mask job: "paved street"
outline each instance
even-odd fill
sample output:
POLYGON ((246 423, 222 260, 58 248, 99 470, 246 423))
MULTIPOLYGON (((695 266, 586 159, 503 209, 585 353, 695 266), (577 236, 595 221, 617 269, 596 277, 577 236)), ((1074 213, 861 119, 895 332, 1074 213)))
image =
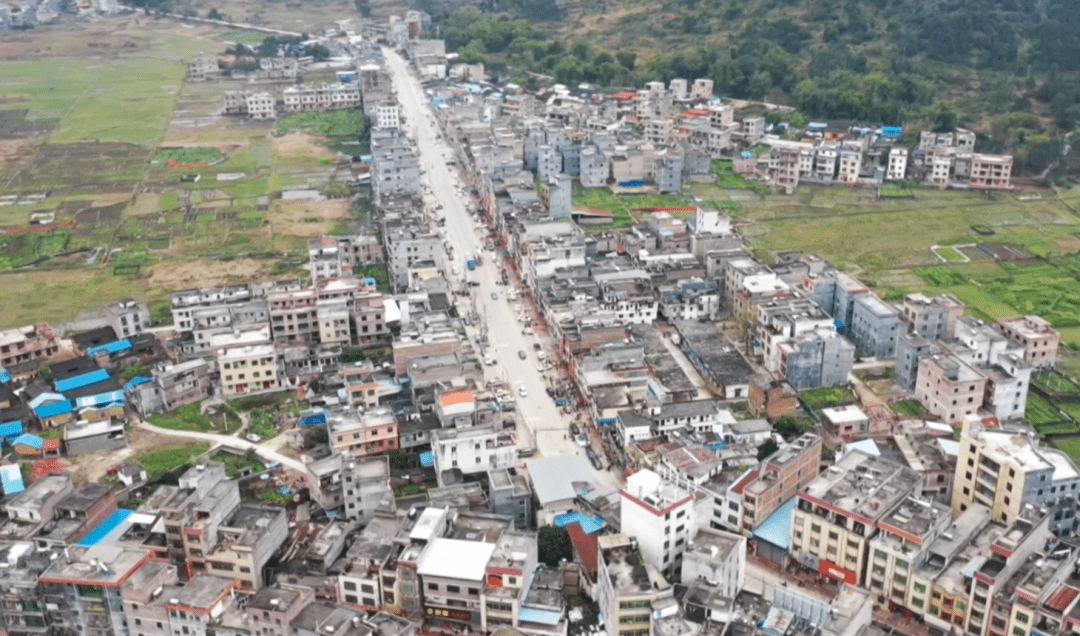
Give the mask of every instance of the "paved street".
MULTIPOLYGON (((225 435, 192 431, 186 431, 160 428, 140 419, 135 419, 135 426, 162 436, 170 436, 210 442, 213 448, 219 445, 225 445, 242 450, 254 449, 256 453, 265 459, 278 462, 284 467, 304 473, 306 469, 301 462, 279 453, 273 446, 273 442, 269 440, 259 443, 253 443, 234 435, 225 435)), ((285 444, 285 436, 278 436, 278 446, 285 444)))
MULTIPOLYGON (((488 378, 508 381, 518 403, 524 425, 518 431, 520 448, 535 447, 539 455, 584 454, 567 433, 572 417, 562 414, 545 392, 547 385, 532 345, 540 341, 535 336, 526 336, 507 297, 508 288, 497 283, 500 279, 496 263, 497 252, 483 250, 486 229, 481 229, 469 212, 475 205, 467 195, 458 194, 461 180, 456 168, 447 164, 453 153, 448 145, 440 141, 430 103, 416 79, 409 71, 406 63, 397 53, 384 48, 387 67, 391 73, 405 123, 404 128, 415 141, 420 155, 422 182, 430 186, 435 200, 443 205, 447 238, 453 247, 454 260, 446 264, 447 276, 457 287, 463 279, 479 281, 480 287, 465 287, 473 297, 459 297, 458 303, 463 313, 471 310, 473 301, 481 324, 486 320, 489 346, 486 350, 496 358, 498 364, 484 367, 488 378), (483 264, 470 273, 464 259, 470 254, 483 254, 483 264), (456 276, 451 273, 451 263, 456 263, 461 273, 456 276), (524 386, 528 397, 521 397, 518 390, 524 386), (525 351, 526 359, 520 359, 519 351, 525 351), (492 293, 498 294, 498 300, 492 299, 492 293)), ((597 484, 618 488, 619 482, 611 471, 595 471, 597 484)))

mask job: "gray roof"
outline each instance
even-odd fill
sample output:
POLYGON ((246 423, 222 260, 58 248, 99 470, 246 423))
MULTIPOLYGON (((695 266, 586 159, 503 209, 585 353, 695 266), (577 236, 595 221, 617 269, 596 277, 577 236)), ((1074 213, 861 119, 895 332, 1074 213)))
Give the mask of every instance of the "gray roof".
POLYGON ((592 484, 592 469, 585 456, 575 455, 573 456, 558 456, 535 459, 528 462, 528 470, 541 507, 556 501, 574 498, 578 493, 575 483, 592 484))

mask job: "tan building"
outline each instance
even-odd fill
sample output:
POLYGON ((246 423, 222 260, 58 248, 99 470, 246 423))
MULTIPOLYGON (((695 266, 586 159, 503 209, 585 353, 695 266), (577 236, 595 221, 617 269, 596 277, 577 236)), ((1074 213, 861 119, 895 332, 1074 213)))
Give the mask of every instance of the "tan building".
POLYGON ((759 470, 754 472, 751 480, 742 489, 743 512, 742 532, 749 534, 801 489, 816 478, 819 472, 823 442, 820 437, 812 433, 805 433, 788 446, 765 459, 759 470))
POLYGON ((749 393, 749 408, 754 415, 772 420, 784 415, 795 416, 798 408, 798 392, 786 382, 773 380, 768 375, 758 375, 751 378, 749 393))
POLYGON ((956 356, 949 354, 929 356, 920 360, 915 390, 915 396, 929 412, 941 418, 949 424, 960 422, 966 415, 975 414, 982 405, 987 380, 983 374, 956 356))
POLYGON ((8 369, 14 374, 13 367, 25 363, 43 361, 56 354, 59 349, 59 338, 48 324, 45 323, 0 331, 0 367, 8 369))
POLYGON ((1060 334, 1050 326, 1049 322, 1039 316, 1029 315, 999 320, 997 326, 1005 335, 1019 342, 1024 345, 1024 360, 1038 370, 1052 368, 1056 365, 1057 348, 1060 341, 1060 334))
POLYGON ((333 110, 357 107, 361 105, 360 89, 358 84, 322 84, 317 86, 305 85, 286 88, 283 93, 284 110, 291 112, 333 110))
POLYGON ((221 382, 222 395, 227 397, 281 389, 281 379, 279 375, 278 357, 273 345, 250 345, 227 349, 220 352, 217 359, 221 382))
POLYGON ((877 533, 877 524, 912 494, 923 479, 918 472, 881 458, 855 451, 845 455, 835 464, 798 492, 797 506, 792 518, 791 557, 803 567, 850 585, 864 585, 869 542, 877 533))
POLYGON ((217 55, 202 55, 191 60, 188 64, 188 72, 187 76, 189 81, 201 81, 216 78, 221 76, 217 55))
POLYGON ((997 189, 1011 189, 1011 176, 1013 157, 1008 155, 997 155, 974 153, 971 156, 971 169, 969 185, 974 188, 997 189))
POLYGON ((356 457, 381 454, 398 449, 398 423, 392 411, 386 407, 378 407, 359 413, 351 411, 338 415, 332 415, 328 422, 328 429, 331 445, 335 453, 344 454, 356 457))

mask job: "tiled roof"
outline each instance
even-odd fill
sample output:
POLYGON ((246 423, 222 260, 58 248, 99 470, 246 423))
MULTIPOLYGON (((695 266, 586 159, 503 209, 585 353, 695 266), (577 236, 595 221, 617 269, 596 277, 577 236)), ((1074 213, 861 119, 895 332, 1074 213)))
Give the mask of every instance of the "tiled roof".
POLYGON ((1048 608, 1059 612, 1064 612, 1069 606, 1080 594, 1080 590, 1069 586, 1062 586, 1050 596, 1044 604, 1048 608))
POLYGON ((739 482, 732 488, 733 492, 737 494, 742 495, 745 488, 750 482, 757 478, 758 474, 758 471, 751 471, 746 477, 739 482))
POLYGON ((45 451, 56 451, 60 450, 61 446, 61 440, 58 438, 44 440, 42 449, 45 451))
POLYGON ((574 548, 583 566, 591 573, 596 573, 598 569, 598 542, 596 536, 586 534, 579 523, 574 523, 565 527, 574 546, 574 548))
POLYGON ((461 404, 471 404, 475 403, 475 398, 470 392, 464 391, 460 391, 442 395, 440 401, 443 407, 461 404))

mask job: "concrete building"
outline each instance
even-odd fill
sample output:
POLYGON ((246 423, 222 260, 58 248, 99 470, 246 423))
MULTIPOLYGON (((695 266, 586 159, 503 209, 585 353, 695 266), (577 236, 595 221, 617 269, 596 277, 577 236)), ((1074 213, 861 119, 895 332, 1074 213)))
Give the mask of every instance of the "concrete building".
POLYGON ((586 145, 580 149, 580 181, 582 186, 586 188, 597 188, 606 186, 610 175, 610 164, 607 155, 592 145, 586 145))
POLYGON ((682 191, 682 176, 684 164, 684 159, 682 153, 676 149, 672 149, 660 154, 656 157, 654 170, 657 192, 662 193, 677 193, 682 191))
POLYGON ((879 457, 874 457, 855 450, 843 456, 837 463, 799 491, 797 506, 792 518, 791 555, 801 566, 850 585, 864 585, 869 541, 877 533, 877 523, 910 496, 921 480, 921 475, 915 471, 879 457))
POLYGON ((290 624, 305 607, 313 602, 314 596, 311 591, 298 587, 283 587, 279 586, 263 587, 250 597, 243 611, 251 633, 269 636, 291 636, 290 624))
POLYGON ((922 358, 919 364, 915 390, 915 396, 929 412, 941 418, 948 424, 958 423, 967 415, 975 414, 982 405, 987 380, 983 374, 953 354, 939 354, 922 358))
POLYGON ((907 174, 908 156, 908 150, 902 147, 894 146, 889 148, 888 155, 887 166, 885 176, 885 181, 895 181, 905 179, 907 174))
POLYGON ((687 586, 699 580, 715 585, 723 597, 733 599, 741 592, 745 584, 746 566, 746 537, 716 529, 702 528, 684 554, 680 582, 687 586))
POLYGON ((391 409, 387 407, 378 407, 362 411, 351 410, 330 414, 327 424, 331 447, 335 453, 346 454, 352 457, 362 457, 382 454, 398 449, 398 423, 391 409))
POLYGON ((785 447, 766 458, 757 470, 752 470, 747 478, 740 482, 743 512, 740 529, 744 534, 749 534, 772 515, 783 504, 795 496, 797 492, 816 478, 819 472, 823 442, 819 436, 812 433, 805 433, 785 447))
POLYGON ((512 474, 510 469, 488 471, 489 501, 493 513, 514 519, 514 528, 524 529, 531 527, 533 522, 532 507, 532 491, 525 477, 515 470, 512 474))
POLYGON ((375 108, 375 125, 380 128, 397 130, 400 129, 400 120, 399 107, 396 103, 388 102, 379 103, 375 108))
POLYGON ((891 358, 895 356, 897 338, 900 333, 900 322, 899 313, 895 308, 881 300, 874 293, 860 294, 854 301, 850 326, 847 332, 855 345, 858 354, 883 359, 891 358))
POLYGON ((444 472, 456 470, 463 474, 484 473, 494 469, 510 468, 517 462, 517 452, 513 433, 493 424, 462 429, 439 429, 431 432, 431 445, 435 455, 435 465, 441 486, 444 472))
POLYGON ((696 529, 692 495, 676 486, 666 483, 655 471, 644 469, 628 477, 626 486, 621 492, 620 529, 626 534, 635 539, 646 562, 661 571, 672 575, 679 570, 687 543, 694 535, 696 529))
POLYGON ((271 93, 264 91, 252 91, 231 90, 223 92, 223 114, 245 115, 252 119, 259 120, 273 119, 277 117, 277 103, 275 98, 271 93))
POLYGON ((713 98, 714 94, 714 84, 712 79, 704 78, 699 78, 694 80, 691 90, 690 98, 693 100, 709 100, 713 98))
POLYGON ((956 532, 949 508, 937 502, 929 502, 917 497, 909 497, 877 522, 877 534, 870 540, 869 549, 871 556, 867 578, 867 586, 874 595, 877 604, 891 609, 911 607, 914 589, 913 581, 917 568, 931 557, 931 547, 939 538, 951 531, 956 532))
POLYGON ((1054 516, 1050 526, 1053 532, 1063 537, 1075 534, 1080 523, 1076 516, 1077 498, 1080 493, 1080 472, 1066 454, 1056 449, 1038 446, 1033 438, 1022 432, 1002 429, 976 417, 964 417, 954 483, 952 505, 953 514, 958 515, 977 503, 990 508, 994 522, 1009 524, 1018 518, 1027 506, 1043 506, 1052 510, 1054 516))
POLYGON ((901 317, 910 324, 913 332, 930 341, 953 337, 955 333, 956 320, 963 314, 964 304, 950 294, 943 294, 934 298, 929 298, 919 292, 906 295, 901 310, 901 317))
POLYGON ((308 85, 290 86, 283 91, 284 110, 288 112, 318 111, 354 108, 361 105, 361 97, 359 85, 349 83, 343 84, 339 83, 325 84, 318 85, 308 85))
POLYGON ((359 235, 351 237, 327 236, 309 240, 309 270, 314 284, 321 280, 354 275, 365 265, 383 262, 383 249, 375 235, 359 235))
POLYGON ((624 534, 599 536, 597 542, 598 557, 597 592, 597 604, 605 619, 604 628, 608 636, 644 636, 653 633, 654 618, 653 603, 673 598, 674 590, 661 573, 647 561, 642 561, 642 556, 632 538, 624 534))
POLYGON ((381 457, 343 458, 341 469, 344 517, 348 519, 358 519, 362 521, 370 521, 377 510, 382 509, 392 512, 395 508, 394 498, 390 486, 390 472, 389 459, 384 456, 381 457))
POLYGON ((32 364, 35 369, 42 362, 56 354, 59 350, 59 337, 48 324, 39 324, 19 328, 7 329, 0 332, 0 366, 12 373, 23 365, 32 364))
POLYGON ((779 379, 786 381, 794 388, 801 390, 830 386, 840 386, 848 384, 848 376, 854 365, 856 353, 856 347, 833 328, 825 327, 801 333, 794 337, 778 341, 776 348, 777 365, 775 371, 779 379))
POLYGON ((1005 335, 1020 343, 1024 346, 1024 361, 1036 369, 1052 369, 1056 365, 1057 349, 1060 339, 1060 334, 1050 326, 1048 321, 1038 316, 1029 315, 999 320, 996 325, 1005 335))
POLYGON ((199 56, 188 62, 187 77, 189 81, 201 81, 221 77, 221 72, 218 62, 217 56, 211 54, 199 56))
POLYGON ((488 564, 497 547, 495 541, 475 540, 436 537, 430 540, 417 561, 416 572, 423 587, 423 599, 425 622, 434 627, 452 626, 470 633, 482 631, 483 604, 482 593, 488 564))
POLYGON ((121 586, 153 556, 150 550, 125 548, 109 545, 91 547, 71 546, 63 556, 55 559, 39 578, 36 598, 56 608, 52 612, 49 630, 78 631, 99 636, 128 633, 121 590, 121 586))
POLYGON ((866 436, 869 432, 869 417, 857 406, 853 404, 845 406, 821 409, 821 414, 825 421, 825 427, 830 433, 845 440, 850 440, 866 436))
POLYGON ((192 316, 198 309, 214 308, 242 304, 254 300, 254 295, 249 287, 245 285, 233 285, 230 286, 211 287, 179 291, 172 294, 171 307, 174 329, 178 332, 189 332, 196 326, 192 316))
POLYGON ((940 351, 932 341, 915 333, 905 333, 900 335, 897 342, 896 368, 896 383, 909 393, 915 389, 920 363, 922 359, 940 351))
POLYGON ((232 348, 220 352, 217 357, 218 370, 221 378, 221 394, 226 397, 279 390, 282 386, 279 371, 279 360, 273 345, 252 345, 232 348))
POLYGON ((130 298, 106 305, 105 312, 107 322, 119 339, 126 339, 141 333, 151 326, 150 312, 146 304, 137 302, 133 299, 130 298))

